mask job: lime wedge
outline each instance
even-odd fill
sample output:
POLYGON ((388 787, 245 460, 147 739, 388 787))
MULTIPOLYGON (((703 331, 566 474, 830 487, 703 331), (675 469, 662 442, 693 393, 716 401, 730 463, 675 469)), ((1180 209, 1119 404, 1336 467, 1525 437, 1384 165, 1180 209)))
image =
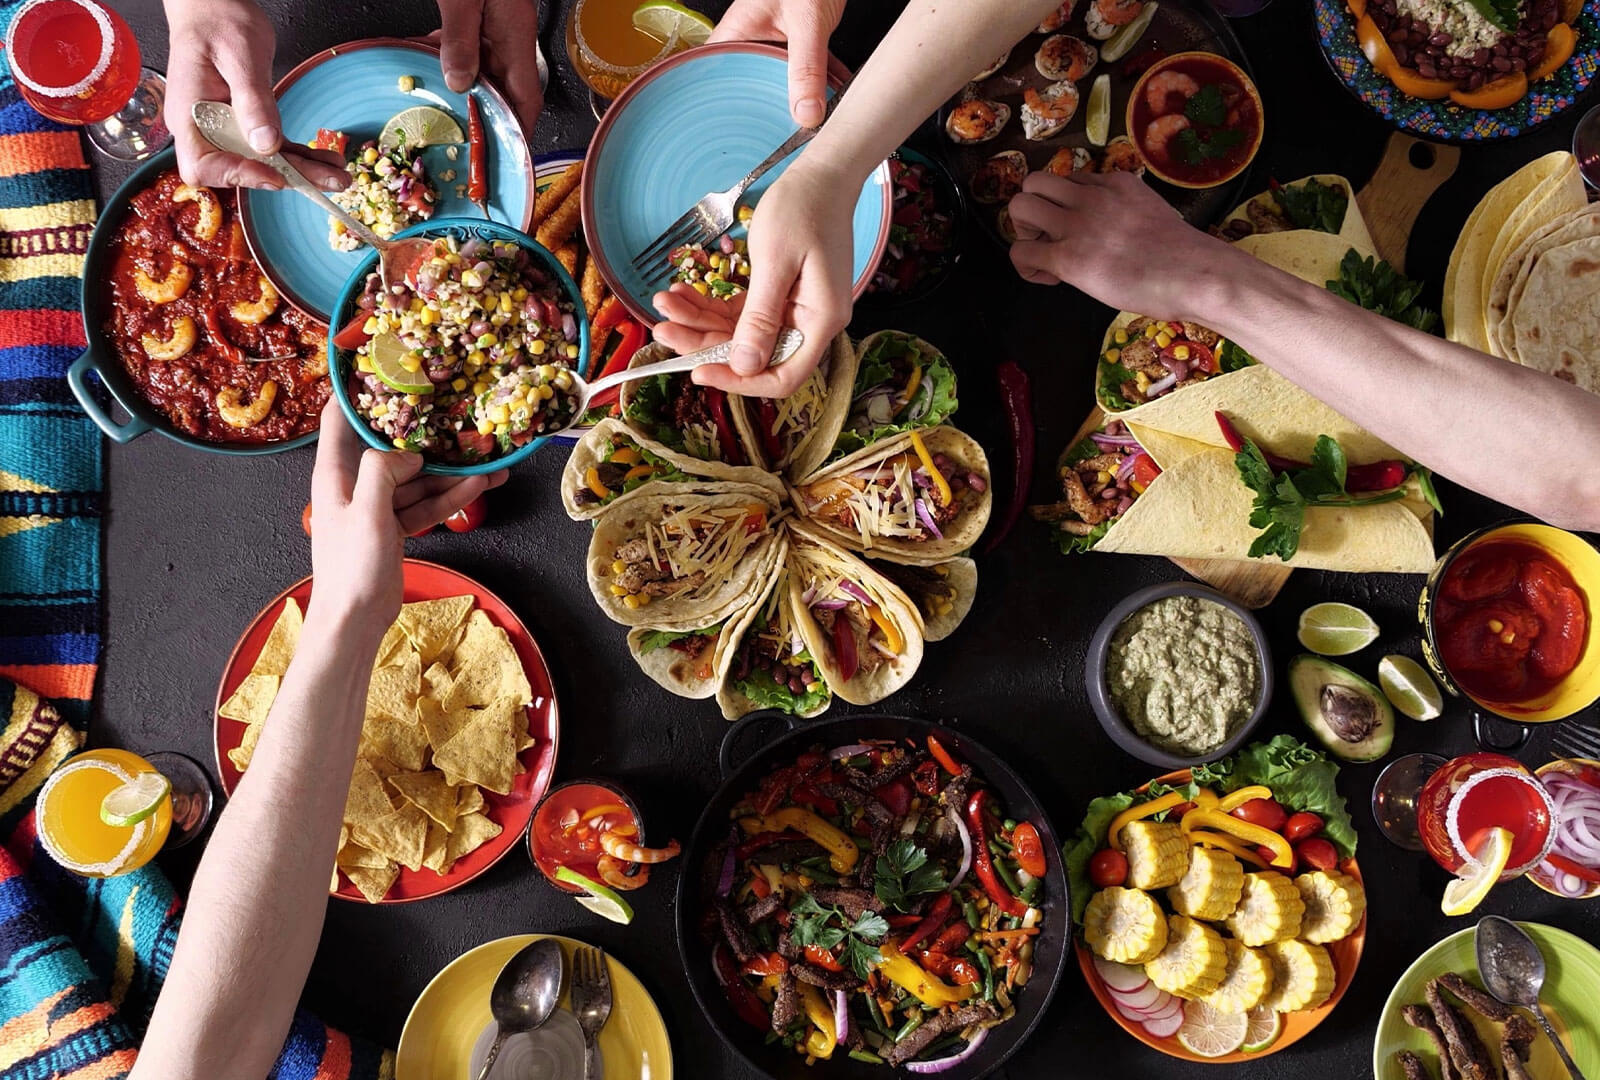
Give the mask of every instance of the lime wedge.
POLYGON ((131 827, 152 816, 169 796, 171 786, 166 777, 156 772, 146 772, 138 775, 107 794, 100 805, 100 817, 103 822, 114 827, 131 827))
POLYGON ((396 146, 407 148, 417 148, 433 145, 463 143, 465 137, 459 124, 450 114, 434 106, 416 106, 402 111, 389 119, 384 125, 378 144, 385 148, 396 146))
POLYGON ((634 11, 632 21, 633 27, 665 45, 675 35, 687 47, 697 46, 707 41, 714 27, 713 22, 704 15, 672 0, 649 0, 634 11))
POLYGON ((1238 1050, 1247 1036, 1248 1022, 1246 1013, 1220 1011, 1202 1001, 1188 1001, 1184 1006, 1184 1019, 1177 1033, 1179 1043, 1195 1054, 1209 1058, 1220 1057, 1238 1050))
POLYGON ((1337 602, 1324 602, 1308 608, 1301 614, 1298 630, 1298 639, 1305 648, 1324 656, 1341 656, 1359 651, 1376 639, 1379 633, 1378 625, 1367 613, 1351 605, 1337 602))
POLYGON ((1110 74, 1102 73, 1094 79, 1088 99, 1086 123, 1086 135, 1092 145, 1104 147, 1109 136, 1110 112, 1110 74))
POLYGON ((395 336, 385 333, 374 337, 368 344, 369 355, 375 375, 386 385, 400 393, 419 394, 432 394, 433 385, 422 371, 410 371, 404 365, 405 361, 412 359, 415 354, 395 336))
POLYGON ((1508 829, 1494 828, 1489 831, 1486 843, 1461 869, 1460 875, 1447 884, 1440 908, 1446 916, 1467 915, 1478 906, 1497 882, 1507 866, 1514 837, 1508 829))
POLYGON ((1378 668, 1379 683, 1385 695, 1394 707, 1410 718, 1421 722, 1441 716, 1443 703, 1441 691, 1426 670, 1414 660, 1403 655, 1391 654, 1382 658, 1378 668))
POLYGON ((1137 17, 1119 30, 1101 47, 1101 59, 1108 63, 1121 59, 1125 55, 1137 44, 1149 26, 1159 6, 1157 0, 1148 0, 1137 17))
POLYGON ((1282 1031, 1282 1017, 1277 1011, 1265 1006, 1258 1006, 1247 1012, 1248 1024, 1247 1034, 1240 1050, 1249 1053, 1256 1053, 1266 1049, 1276 1042, 1282 1031))
POLYGON ((574 885, 587 891, 590 895, 580 895, 575 898, 580 904, 592 912, 616 923, 627 925, 633 920, 633 910, 617 892, 595 881, 566 867, 559 867, 554 876, 557 881, 574 885))

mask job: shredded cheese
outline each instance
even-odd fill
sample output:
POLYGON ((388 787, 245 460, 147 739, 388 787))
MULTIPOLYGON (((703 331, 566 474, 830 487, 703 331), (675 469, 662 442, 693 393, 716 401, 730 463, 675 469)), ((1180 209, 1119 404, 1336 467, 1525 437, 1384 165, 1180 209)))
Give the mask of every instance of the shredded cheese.
POLYGON ((684 585, 670 595, 706 595, 722 584, 753 544, 765 535, 765 530, 750 531, 745 525, 752 508, 746 506, 712 508, 681 507, 658 522, 649 523, 645 530, 651 558, 658 567, 665 566, 674 579, 686 579, 703 570, 705 577, 697 586, 684 585))
POLYGON ((821 413, 825 391, 825 376, 820 368, 813 371, 804 383, 789 397, 774 400, 775 416, 768 434, 778 436, 788 429, 793 431, 794 437, 788 441, 789 453, 802 442, 815 425, 821 413))

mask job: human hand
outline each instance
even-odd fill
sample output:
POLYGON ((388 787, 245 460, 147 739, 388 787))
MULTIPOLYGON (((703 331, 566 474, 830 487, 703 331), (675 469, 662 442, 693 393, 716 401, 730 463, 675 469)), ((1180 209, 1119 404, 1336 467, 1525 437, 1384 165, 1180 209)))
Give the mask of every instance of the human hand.
POLYGON ((787 43, 789 96, 792 118, 802 127, 819 127, 824 119, 829 58, 828 39, 843 15, 845 0, 734 0, 710 36, 709 41, 779 41, 787 43))
POLYGON ((314 578, 313 609, 352 619, 354 625, 379 637, 398 615, 402 597, 403 539, 442 521, 483 493, 506 482, 507 471, 463 477, 419 475, 423 459, 417 454, 365 449, 334 399, 324 407, 312 484, 312 557, 314 578))
MULTIPOLYGON (((252 0, 207 0, 206 4, 172 0, 166 5, 169 24, 169 64, 163 118, 174 139, 180 173, 189 184, 220 187, 234 186, 281 189, 285 181, 267 165, 216 149, 199 132, 190 113, 195 101, 214 100, 229 102, 250 144, 263 154, 278 149, 283 139, 270 76, 275 38, 271 24, 252 0)), ((312 182, 328 190, 343 190, 350 180, 338 155, 296 147, 290 158, 312 182)))
POLYGON ((538 13, 537 0, 438 0, 442 25, 437 37, 446 85, 454 92, 465 93, 479 76, 480 66, 504 93, 522 125, 525 134, 531 136, 543 106, 543 92, 537 66, 538 13))
POLYGON ((1038 171, 1029 175, 1008 206, 1018 239, 1011 247, 1011 260, 1024 280, 1041 284, 1069 283, 1112 307, 1170 318, 1192 317, 1198 284, 1220 272, 1219 263, 1236 253, 1229 245, 1187 224, 1172 206, 1132 173, 1078 174, 1069 179, 1038 171), (1160 252, 1164 270, 1151 272, 1150 252, 1160 252))

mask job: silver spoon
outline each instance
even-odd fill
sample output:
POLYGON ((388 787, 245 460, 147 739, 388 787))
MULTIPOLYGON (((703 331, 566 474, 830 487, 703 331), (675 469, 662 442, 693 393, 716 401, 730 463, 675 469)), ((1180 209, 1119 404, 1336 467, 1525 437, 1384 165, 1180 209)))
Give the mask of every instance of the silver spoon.
POLYGON ((263 154, 251 147, 239 126, 233 111, 228 104, 214 101, 197 101, 192 108, 193 118, 200 133, 217 149, 265 164, 281 176, 289 188, 310 199, 326 212, 342 222, 353 234, 380 253, 380 278, 386 286, 403 279, 403 274, 432 250, 434 240, 422 236, 398 240, 383 240, 358 219, 332 201, 279 152, 263 154))
POLYGON ((1546 962, 1536 942, 1514 922, 1499 916, 1487 916, 1478 922, 1475 937, 1477 966, 1486 989, 1495 997, 1507 1005, 1523 1007, 1530 1010, 1555 1048, 1573 1080, 1584 1080, 1584 1076, 1554 1031, 1539 1002, 1539 997, 1546 975, 1546 962))
POLYGON ((544 938, 529 944, 512 957, 501 970, 492 989, 490 1002, 491 1012, 498 1030, 476 1080, 486 1080, 508 1036, 534 1030, 544 1024, 556 1007, 565 973, 566 961, 559 944, 554 939, 544 938))

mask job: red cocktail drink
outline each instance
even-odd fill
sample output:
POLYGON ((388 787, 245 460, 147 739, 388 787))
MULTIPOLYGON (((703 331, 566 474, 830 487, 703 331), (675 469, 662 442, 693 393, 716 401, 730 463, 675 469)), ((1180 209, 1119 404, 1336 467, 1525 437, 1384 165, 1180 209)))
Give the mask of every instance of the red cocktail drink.
POLYGON ((1491 829, 1503 828, 1514 837, 1502 881, 1521 876, 1544 860, 1553 839, 1553 808, 1548 793, 1530 771, 1515 759, 1498 754, 1474 753, 1449 761, 1432 775, 1422 789, 1417 810, 1420 834, 1424 847, 1441 867, 1455 873, 1480 856, 1491 829))
POLYGON ((101 121, 117 113, 131 98, 140 80, 140 52, 132 30, 117 13, 87 0, 37 0, 24 6, 11 24, 7 36, 7 49, 21 94, 36 111, 61 123, 83 124, 101 121))

